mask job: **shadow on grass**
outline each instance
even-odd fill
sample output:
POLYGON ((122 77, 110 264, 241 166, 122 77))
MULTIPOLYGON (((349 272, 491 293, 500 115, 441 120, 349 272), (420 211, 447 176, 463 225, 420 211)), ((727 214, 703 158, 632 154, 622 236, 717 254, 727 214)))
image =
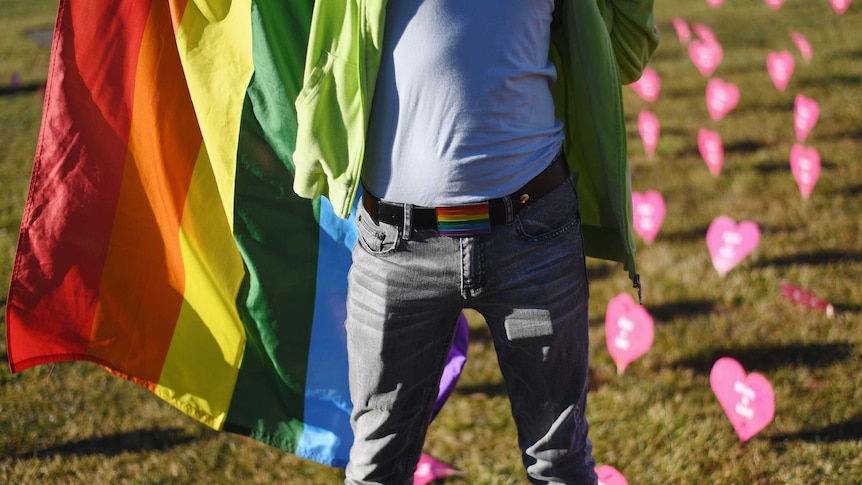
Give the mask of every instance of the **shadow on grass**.
POLYGON ((459 384, 454 391, 460 394, 469 396, 476 395, 482 395, 490 397, 503 397, 507 396, 507 391, 504 382, 500 382, 496 383, 491 383, 475 385, 465 385, 459 384))
POLYGON ((468 337, 470 342, 479 342, 477 341, 491 342, 492 338, 491 334, 486 324, 484 324, 480 327, 474 328, 470 328, 468 337))
POLYGON ((709 226, 704 226, 685 231, 671 232, 662 232, 659 237, 665 240, 676 242, 691 242, 704 240, 709 226))
POLYGON ((19 94, 24 93, 34 93, 42 91, 46 88, 44 83, 29 83, 18 86, 6 86, 0 87, 0 96, 7 96, 19 94))
POLYGON ((862 84, 862 76, 851 74, 835 74, 823 77, 816 77, 800 79, 798 82, 799 88, 818 88, 827 85, 838 86, 843 85, 852 86, 862 84))
POLYGON ((179 445, 199 440, 199 436, 193 436, 178 428, 138 430, 124 433, 120 433, 68 442, 40 450, 19 453, 13 457, 20 459, 33 458, 48 458, 59 456, 102 455, 108 457, 114 456, 124 453, 138 453, 148 451, 163 451, 179 445))
POLYGON ((600 279, 604 279, 608 278, 615 269, 615 268, 610 265, 601 265, 603 266, 591 267, 587 267, 587 277, 589 281, 596 281, 600 279))
POLYGON ((685 301, 673 302, 655 306, 645 305, 650 314, 656 323, 666 323, 677 318, 691 318, 712 313, 715 306, 715 302, 704 300, 691 300, 685 301))
POLYGON ((857 197, 862 195, 862 184, 853 185, 842 189, 840 191, 841 194, 850 197, 857 197))
POLYGON ((725 145, 724 149, 726 154, 745 155, 755 153, 766 145, 763 143, 752 140, 741 140, 731 144, 725 145))
POLYGON ((844 423, 831 424, 822 428, 802 430, 794 433, 788 433, 769 437, 773 443, 781 443, 787 441, 803 441, 811 443, 819 443, 823 442, 830 443, 848 441, 856 441, 862 439, 862 416, 858 416, 844 423))
POLYGON ((851 262, 862 262, 862 254, 847 251, 833 250, 821 250, 807 253, 800 253, 793 255, 769 259, 764 259, 755 264, 758 266, 763 267, 801 265, 820 265, 839 264, 851 262))
MULTIPOLYGON (((761 163, 755 166, 755 169, 762 175, 769 175, 775 173, 789 173, 790 169, 790 155, 789 152, 786 160, 772 160, 761 163)), ((836 163, 825 160, 821 160, 821 170, 832 170, 838 168, 836 163)))
POLYGON ((811 368, 826 367, 847 359, 855 352, 855 348, 852 344, 844 343, 833 343, 829 344, 797 344, 774 346, 765 346, 740 349, 714 349, 705 354, 679 361, 674 366, 689 368, 699 373, 708 374, 717 360, 722 357, 731 357, 740 362, 747 372, 755 371, 764 372, 787 367, 804 367, 811 368))

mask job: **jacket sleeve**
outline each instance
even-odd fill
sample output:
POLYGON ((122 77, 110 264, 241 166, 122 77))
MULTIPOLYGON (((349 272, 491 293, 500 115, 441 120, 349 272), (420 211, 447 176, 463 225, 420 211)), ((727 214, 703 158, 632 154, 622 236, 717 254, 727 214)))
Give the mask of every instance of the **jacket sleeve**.
POLYGON ((609 32, 613 49, 619 69, 622 83, 627 84, 639 79, 648 61, 659 44, 659 34, 655 27, 653 10, 654 6, 654 0, 596 0, 609 32))

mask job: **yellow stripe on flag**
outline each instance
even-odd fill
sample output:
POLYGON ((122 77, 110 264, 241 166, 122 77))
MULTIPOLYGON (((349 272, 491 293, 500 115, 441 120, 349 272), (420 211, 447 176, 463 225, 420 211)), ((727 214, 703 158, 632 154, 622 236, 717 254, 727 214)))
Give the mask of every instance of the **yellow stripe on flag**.
POLYGON ((243 277, 243 266, 226 219, 219 211, 213 209, 213 202, 219 196, 214 175, 203 151, 194 170, 179 237, 186 277, 184 300, 158 385, 154 391, 168 402, 216 429, 221 429, 229 408, 245 345, 245 333, 236 308, 236 296, 243 277))
POLYGON ((199 122, 205 148, 212 164, 221 200, 232 230, 233 221, 236 159, 241 116, 245 94, 253 71, 251 17, 251 1, 211 0, 206 2, 188 2, 177 33, 177 43, 189 90, 199 122))

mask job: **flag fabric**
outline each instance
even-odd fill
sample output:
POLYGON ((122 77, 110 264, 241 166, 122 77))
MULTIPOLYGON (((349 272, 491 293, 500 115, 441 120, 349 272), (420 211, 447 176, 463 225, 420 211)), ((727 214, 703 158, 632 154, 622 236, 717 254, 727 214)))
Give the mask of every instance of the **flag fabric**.
POLYGON ((56 361, 88 360, 145 387, 180 410, 216 429, 237 432, 326 465, 345 466, 352 439, 343 325, 350 253, 356 237, 353 221, 336 218, 326 199, 306 200, 293 194, 292 158, 296 129, 294 102, 301 86, 313 0, 190 1, 186 0, 60 0, 43 119, 7 302, 7 348, 12 372, 56 361))

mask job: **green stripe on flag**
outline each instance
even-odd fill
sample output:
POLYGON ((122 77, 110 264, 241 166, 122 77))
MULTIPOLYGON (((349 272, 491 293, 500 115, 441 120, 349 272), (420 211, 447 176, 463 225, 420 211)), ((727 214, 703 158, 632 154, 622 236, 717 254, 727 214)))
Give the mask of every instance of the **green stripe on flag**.
POLYGON ((296 121, 293 103, 300 89, 313 2, 281 2, 273 0, 254 0, 252 6, 253 54, 255 71, 248 89, 242 117, 237 164, 234 236, 245 261, 248 275, 237 301, 247 329, 247 347, 224 429, 249 434, 252 438, 295 452, 303 429, 306 365, 313 317, 318 251, 317 203, 296 196, 292 189, 291 156, 295 143, 296 121))

